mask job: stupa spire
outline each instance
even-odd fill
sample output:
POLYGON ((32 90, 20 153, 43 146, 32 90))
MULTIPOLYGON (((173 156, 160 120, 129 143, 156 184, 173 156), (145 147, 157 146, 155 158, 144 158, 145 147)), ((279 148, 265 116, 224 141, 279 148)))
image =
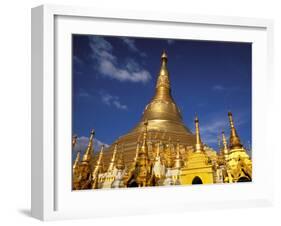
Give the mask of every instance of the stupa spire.
POLYGON ((157 80, 156 86, 156 90, 155 94, 154 99, 158 99, 165 100, 173 101, 171 94, 170 82, 170 78, 169 73, 167 66, 168 58, 167 54, 164 49, 163 52, 161 56, 161 62, 160 69, 157 80))
POLYGON ((102 145, 101 148, 97 162, 97 164, 95 165, 101 166, 102 162, 104 147, 104 145, 102 145))
POLYGON ((235 128, 232 114, 231 112, 228 112, 229 121, 230 125, 231 133, 230 131, 229 145, 230 149, 238 148, 242 148, 242 143, 241 145, 240 139, 235 128))
POLYGON ((83 161, 90 161, 92 157, 93 153, 93 145, 95 132, 93 128, 92 131, 91 131, 89 140, 87 148, 83 157, 83 161))
POLYGON ((98 188, 99 184, 99 175, 103 170, 103 164, 102 166, 103 157, 104 145, 102 145, 101 148, 98 158, 98 159, 92 173, 92 188, 94 189, 98 188))
POLYGON ((203 149, 203 147, 200 134, 199 124, 199 120, 196 114, 195 121, 195 131, 196 139, 195 148, 195 152, 201 152, 203 149))

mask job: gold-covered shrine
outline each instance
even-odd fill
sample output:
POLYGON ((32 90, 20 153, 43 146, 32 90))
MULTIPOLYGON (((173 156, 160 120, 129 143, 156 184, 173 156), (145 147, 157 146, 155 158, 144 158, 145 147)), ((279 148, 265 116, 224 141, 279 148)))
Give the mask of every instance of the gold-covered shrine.
MULTIPOLYGON (((228 183, 252 181, 252 162, 250 157, 241 143, 233 121, 232 113, 228 113, 230 128, 230 134, 229 143, 228 145, 223 131, 222 134, 222 141, 223 145, 220 150, 216 151, 206 145, 201 140, 198 117, 195 118, 195 135, 184 125, 181 113, 171 94, 171 87, 169 71, 167 67, 168 59, 166 52, 163 52, 161 58, 161 64, 154 95, 150 102, 145 108, 140 121, 130 132, 120 137, 108 148, 103 148, 98 152, 93 150, 94 134, 94 129, 91 133, 88 146, 81 161, 79 151, 73 166, 73 190, 108 188, 135 187, 153 186, 174 185, 197 184, 228 183)), ((76 137, 73 137, 72 146, 76 146, 76 137)))

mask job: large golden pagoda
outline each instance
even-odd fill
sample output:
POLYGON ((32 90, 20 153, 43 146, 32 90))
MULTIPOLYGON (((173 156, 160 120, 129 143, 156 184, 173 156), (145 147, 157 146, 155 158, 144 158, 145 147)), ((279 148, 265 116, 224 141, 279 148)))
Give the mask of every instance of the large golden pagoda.
MULTIPOLYGON (((160 141, 164 144, 168 142, 169 139, 175 142, 180 139, 182 145, 188 148, 193 146, 195 142, 195 137, 185 125, 184 125, 181 113, 172 96, 169 71, 167 67, 168 59, 166 52, 164 51, 161 57, 161 63, 154 95, 150 102, 146 105, 140 121, 130 132, 118 138, 114 143, 121 143, 124 147, 124 154, 125 164, 132 162, 135 155, 135 148, 138 140, 140 139, 145 128, 144 123, 145 121, 149 122, 147 126, 149 141, 152 145, 160 141)), ((112 153, 114 149, 114 145, 112 145, 104 156, 105 160, 105 165, 109 164, 112 153)), ((149 151, 151 155, 151 149, 149 151)))
MULTIPOLYGON (((135 187, 198 184, 247 182, 252 180, 252 162, 241 142, 235 127, 232 113, 228 113, 230 128, 230 133, 229 144, 228 144, 223 131, 222 133, 223 147, 217 151, 213 150, 202 142, 200 134, 198 117, 195 118, 195 135, 184 125, 180 111, 172 97, 171 90, 170 77, 167 66, 168 58, 166 52, 162 52, 161 63, 154 96, 146 107, 139 123, 128 133, 120 137, 107 149, 103 147, 99 153, 95 153, 93 146, 95 132, 92 130, 90 135, 89 143, 80 162, 80 153, 79 151, 73 166, 73 190, 90 189, 135 187)), ((72 142, 73 147, 77 144, 77 137, 74 136, 72 142)))

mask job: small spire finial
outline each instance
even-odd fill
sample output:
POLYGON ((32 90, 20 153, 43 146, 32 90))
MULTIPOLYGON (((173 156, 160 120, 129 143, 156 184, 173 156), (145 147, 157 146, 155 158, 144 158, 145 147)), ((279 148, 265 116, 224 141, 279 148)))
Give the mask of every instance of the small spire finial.
POLYGON ((232 113, 230 112, 228 112, 228 114, 230 126, 231 131, 229 141, 230 145, 230 149, 237 148, 242 148, 242 143, 241 145, 240 139, 237 133, 234 125, 232 113))
POLYGON ((231 128, 234 128, 234 125, 232 113, 229 111, 228 114, 230 125, 231 128))
POLYGON ((199 120, 197 114, 195 117, 195 125, 196 141, 195 148, 195 152, 201 152, 203 148, 202 145, 200 133, 199 124, 199 120))
POLYGON ((164 58, 167 62, 168 56, 164 48, 161 56, 161 59, 164 60, 164 58))
POLYGON ((99 155, 97 163, 97 165, 100 165, 102 160, 104 148, 105 145, 103 145, 105 144, 101 145, 101 149, 99 155))
POLYGON ((92 154, 93 150, 93 145, 95 132, 93 128, 90 133, 90 136, 87 148, 83 157, 83 161, 90 161, 91 157, 92 159, 93 152, 92 154))

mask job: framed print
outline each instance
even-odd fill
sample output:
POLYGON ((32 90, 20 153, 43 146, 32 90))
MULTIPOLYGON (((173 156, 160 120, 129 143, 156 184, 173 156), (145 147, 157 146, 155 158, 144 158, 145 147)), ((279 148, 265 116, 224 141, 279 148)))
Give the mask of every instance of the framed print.
POLYGON ((44 220, 168 212, 200 209, 271 205, 273 184, 266 172, 272 168, 272 150, 267 148, 267 119, 271 110, 272 70, 272 34, 273 26, 271 20, 228 17, 182 15, 166 13, 128 12, 45 5, 32 9, 32 216, 44 220))

